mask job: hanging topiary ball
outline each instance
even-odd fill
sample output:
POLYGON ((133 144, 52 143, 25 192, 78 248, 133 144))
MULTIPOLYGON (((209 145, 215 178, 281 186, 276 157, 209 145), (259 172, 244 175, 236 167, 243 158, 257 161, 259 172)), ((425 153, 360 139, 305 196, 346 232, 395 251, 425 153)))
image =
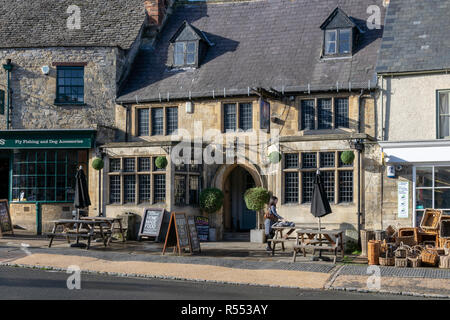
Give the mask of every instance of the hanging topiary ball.
POLYGON ((282 156, 278 151, 274 151, 269 154, 269 159, 271 163, 276 164, 280 162, 282 158, 282 156))
POLYGON ((264 188, 260 187, 255 187, 257 188, 252 188, 247 190, 244 195, 244 199, 247 207, 249 210, 258 211, 264 209, 265 205, 269 202, 270 198, 270 196, 269 191, 264 188))
POLYGON ((155 161, 155 164, 158 169, 164 169, 168 165, 168 161, 166 157, 164 156, 158 156, 155 161))
POLYGON ((341 160, 344 164, 348 165, 352 164, 355 158, 354 152, 352 151, 345 151, 341 153, 341 160))
POLYGON ((200 205, 201 209, 208 213, 213 213, 217 211, 223 206, 224 196, 223 192, 219 189, 215 188, 208 188, 203 190, 200 194, 200 205))
POLYGON ((100 158, 95 158, 92 163, 92 167, 96 170, 100 170, 104 168, 104 161, 100 158))

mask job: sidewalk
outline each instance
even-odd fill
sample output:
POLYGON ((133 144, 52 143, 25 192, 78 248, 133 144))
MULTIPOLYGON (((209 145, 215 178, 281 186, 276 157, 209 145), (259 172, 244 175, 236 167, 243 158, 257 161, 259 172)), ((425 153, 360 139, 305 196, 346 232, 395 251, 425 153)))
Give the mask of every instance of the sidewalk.
POLYGON ((380 290, 368 290, 368 282, 367 265, 315 262, 311 262, 310 255, 305 258, 301 257, 297 263, 291 263, 292 254, 288 248, 285 252, 277 251, 274 257, 265 251, 265 245, 245 242, 224 242, 202 243, 202 253, 198 255, 175 256, 171 254, 161 255, 162 244, 147 242, 128 242, 124 244, 118 241, 113 242, 111 247, 105 248, 99 243, 94 243, 90 250, 69 247, 65 240, 57 240, 52 248, 47 247, 47 238, 30 236, 0 238, 0 264, 12 266, 33 267, 60 270, 65 270, 70 266, 75 265, 85 272, 106 273, 119 276, 146 277, 254 285, 369 292, 370 291, 410 295, 450 298, 450 270, 425 268, 411 269, 402 269, 391 267, 380 267, 380 290))

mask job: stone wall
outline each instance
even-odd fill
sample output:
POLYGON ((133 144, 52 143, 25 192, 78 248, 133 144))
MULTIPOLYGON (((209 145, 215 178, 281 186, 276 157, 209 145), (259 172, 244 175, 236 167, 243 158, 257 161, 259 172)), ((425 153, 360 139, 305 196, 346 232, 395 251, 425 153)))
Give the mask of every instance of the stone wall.
MULTIPOLYGON (((12 112, 10 116, 12 129, 81 129, 92 128, 97 129, 98 126, 115 127, 115 105, 117 74, 117 48, 88 48, 37 48, 0 50, 0 61, 10 58, 14 67, 11 74, 12 102, 12 112), (56 62, 82 62, 86 63, 84 74, 85 105, 79 106, 74 105, 64 106, 54 104, 56 96, 56 67, 51 65, 56 62), (50 66, 50 72, 47 76, 41 72, 41 66, 50 66)), ((6 115, 0 115, 0 129, 6 129, 6 115)), ((0 83, 6 86, 6 72, 0 72, 0 83)))

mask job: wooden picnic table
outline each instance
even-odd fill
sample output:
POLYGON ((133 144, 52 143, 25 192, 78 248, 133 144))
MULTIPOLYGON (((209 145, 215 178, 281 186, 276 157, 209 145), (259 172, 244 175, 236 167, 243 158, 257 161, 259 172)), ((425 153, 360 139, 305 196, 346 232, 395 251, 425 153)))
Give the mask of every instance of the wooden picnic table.
POLYGON ((123 227, 122 226, 122 219, 117 217, 101 217, 95 216, 91 217, 82 217, 81 220, 100 222, 95 227, 99 228, 100 234, 107 233, 105 234, 109 235, 107 243, 109 246, 109 244, 112 240, 112 236, 114 229, 114 224, 118 224, 119 225, 119 229, 122 236, 122 242, 126 241, 123 227), (106 231, 103 230, 103 227, 106 227, 106 231))
POLYGON ((81 219, 77 220, 71 219, 61 219, 57 220, 49 221, 54 224, 52 232, 45 234, 50 238, 48 247, 50 248, 52 244, 55 237, 58 236, 66 237, 69 244, 70 242, 70 237, 75 237, 78 244, 80 238, 87 238, 87 249, 89 249, 91 241, 95 236, 96 234, 100 234, 103 240, 105 247, 110 243, 111 234, 109 232, 105 232, 95 233, 97 226, 101 231, 104 224, 109 222, 102 220, 95 220, 81 219), (63 232, 57 232, 58 227, 63 226, 63 232))
POLYGON ((328 230, 300 229, 295 230, 297 235, 296 240, 296 244, 294 245, 293 262, 295 262, 297 253, 301 250, 303 251, 303 255, 306 256, 306 248, 313 248, 313 254, 314 256, 317 249, 320 252, 325 250, 334 252, 334 258, 333 262, 336 263, 338 249, 341 251, 342 258, 344 257, 343 234, 343 230, 328 230))
POLYGON ((284 250, 285 252, 285 247, 284 243, 290 241, 295 241, 296 238, 292 236, 297 227, 293 226, 289 226, 285 227, 281 226, 274 226, 271 228, 275 231, 274 236, 272 239, 267 239, 269 240, 267 241, 272 243, 272 256, 274 255, 275 251, 276 244, 281 244, 283 252, 284 250))

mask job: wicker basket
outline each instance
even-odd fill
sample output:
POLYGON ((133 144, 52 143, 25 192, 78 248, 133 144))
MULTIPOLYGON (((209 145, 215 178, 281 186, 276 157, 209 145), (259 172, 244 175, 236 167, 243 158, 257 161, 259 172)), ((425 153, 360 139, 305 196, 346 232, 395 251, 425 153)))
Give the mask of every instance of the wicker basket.
POLYGON ((368 264, 371 265, 378 265, 379 263, 379 259, 380 251, 381 241, 375 240, 370 240, 368 243, 368 264))
POLYGON ((449 239, 450 239, 450 220, 444 219, 446 220, 441 220, 440 224, 440 228, 439 233, 440 238, 449 239))
POLYGON ((407 258, 408 262, 408 266, 413 267, 411 268, 416 268, 421 267, 421 261, 422 263, 420 256, 416 256, 418 257, 409 257, 407 258))
POLYGON ((403 242, 403 244, 410 246, 414 246, 418 244, 418 229, 416 228, 400 228, 398 232, 398 234, 396 238, 396 244, 399 244, 403 242))
POLYGON ((400 247, 395 250, 395 258, 406 259, 409 251, 411 250, 410 246, 406 245, 403 243, 401 243, 400 247))
POLYGON ((437 230, 439 226, 439 224, 442 214, 442 210, 430 209, 426 209, 423 215, 421 222, 420 227, 425 230, 437 230))
POLYGON ((420 257, 424 266, 428 266, 435 267, 439 261, 439 255, 434 251, 428 248, 425 248, 421 253, 420 257))
POLYGON ((399 267, 404 268, 408 266, 408 259, 406 258, 395 258, 395 267, 399 267))

